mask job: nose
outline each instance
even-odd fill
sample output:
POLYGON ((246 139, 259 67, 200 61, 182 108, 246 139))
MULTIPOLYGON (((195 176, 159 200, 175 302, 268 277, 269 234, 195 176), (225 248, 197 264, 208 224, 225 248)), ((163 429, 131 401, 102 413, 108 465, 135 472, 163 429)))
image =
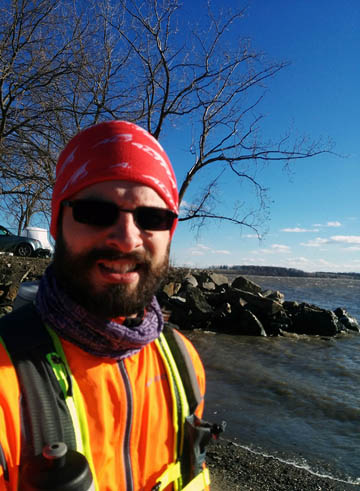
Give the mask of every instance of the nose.
POLYGON ((108 230, 108 234, 106 240, 106 244, 111 247, 115 248, 124 253, 128 253, 143 245, 141 231, 135 223, 132 213, 120 210, 117 222, 108 230))

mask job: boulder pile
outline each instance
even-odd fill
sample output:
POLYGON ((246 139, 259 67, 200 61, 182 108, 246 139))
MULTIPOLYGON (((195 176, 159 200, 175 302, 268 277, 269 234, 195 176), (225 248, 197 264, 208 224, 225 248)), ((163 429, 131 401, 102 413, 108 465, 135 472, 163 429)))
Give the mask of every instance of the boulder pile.
POLYGON ((166 282, 158 294, 159 302, 165 314, 167 321, 176 326, 181 330, 188 330, 199 329, 237 335, 260 336, 276 336, 298 334, 326 336, 334 336, 344 332, 360 332, 360 326, 356 319, 348 314, 344 308, 338 308, 333 311, 323 309, 311 304, 286 301, 283 294, 278 291, 263 291, 260 286, 242 276, 237 277, 231 283, 226 275, 204 271, 186 273, 182 276, 177 275, 166 282))
MULTIPOLYGON (((341 307, 333 311, 325 310, 311 304, 286 301, 283 294, 277 291, 263 291, 260 286, 242 276, 230 281, 228 276, 208 271, 187 271, 174 268, 170 272, 166 280, 158 292, 157 296, 166 320, 181 330, 190 330, 197 329, 239 335, 262 336, 276 336, 298 334, 334 336, 342 332, 360 332, 360 327, 356 319, 352 317, 341 307)), ((0 316, 11 312, 20 284, 24 281, 34 281, 40 279, 50 260, 39 258, 22 258, 0 254, 0 316)))

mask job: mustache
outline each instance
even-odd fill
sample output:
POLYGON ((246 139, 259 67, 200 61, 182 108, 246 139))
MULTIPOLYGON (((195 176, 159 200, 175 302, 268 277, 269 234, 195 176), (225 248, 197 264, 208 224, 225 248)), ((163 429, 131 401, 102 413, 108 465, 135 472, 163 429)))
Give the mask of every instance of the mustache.
POLYGON ((149 256, 146 252, 134 251, 127 253, 122 253, 114 249, 106 248, 97 248, 87 252, 86 255, 86 259, 89 263, 93 263, 97 261, 102 259, 111 260, 117 260, 124 259, 131 260, 138 263, 147 264, 151 263, 149 256))

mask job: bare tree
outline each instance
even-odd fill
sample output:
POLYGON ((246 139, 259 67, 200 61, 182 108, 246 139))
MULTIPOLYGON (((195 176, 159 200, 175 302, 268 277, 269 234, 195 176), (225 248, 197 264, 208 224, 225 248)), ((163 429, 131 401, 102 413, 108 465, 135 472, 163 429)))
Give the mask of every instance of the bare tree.
MULTIPOLYGON (((47 115, 59 106, 56 97, 49 99, 49 94, 54 93, 54 85, 61 80, 65 80, 74 70, 72 42, 81 35, 79 20, 74 21, 64 36, 64 28, 68 19, 68 15, 65 2, 60 6, 56 0, 2 0, 0 4, 0 13, 2 20, 0 29, 0 170, 1 182, 0 191, 2 198, 0 205, 2 209, 12 210, 20 228, 29 224, 31 216, 45 208, 40 202, 48 199, 54 179, 54 166, 57 150, 53 143, 46 120, 47 115)), ((50 206, 46 204, 47 214, 50 206)))
POLYGON ((180 184, 180 199, 183 203, 181 219, 202 225, 207 219, 218 219, 249 226, 258 231, 266 214, 266 191, 257 174, 262 162, 287 164, 292 160, 312 157, 330 149, 320 141, 295 140, 288 135, 275 141, 265 141, 261 134, 263 118, 261 107, 267 83, 287 66, 287 62, 273 61, 253 48, 249 39, 240 36, 245 10, 213 12, 209 3, 205 2, 201 22, 188 22, 179 0, 91 0, 71 10, 68 2, 17 0, 9 3, 15 5, 10 22, 2 28, 0 39, 1 87, 0 166, 3 193, 24 193, 35 198, 27 201, 27 218, 41 209, 48 214, 47 204, 53 184, 56 153, 76 130, 106 119, 125 119, 140 123, 160 141, 171 132, 182 132, 189 147, 184 180, 180 184), (229 174, 253 187, 259 205, 236 202, 231 213, 219 213, 216 191, 223 186, 223 179, 229 174), (51 30, 67 13, 67 28, 52 37, 51 30))
POLYGON ((324 145, 322 141, 308 141, 304 138, 293 139, 288 135, 275 141, 265 141, 261 136, 261 125, 263 118, 260 109, 265 92, 265 84, 279 72, 288 66, 288 62, 271 61, 262 53, 253 48, 248 38, 239 36, 246 10, 228 11, 214 13, 209 2, 205 3, 201 23, 183 23, 182 8, 177 0, 150 0, 140 3, 135 0, 122 0, 127 29, 124 29, 124 21, 113 27, 131 49, 131 87, 136 87, 136 93, 143 94, 139 101, 130 105, 129 117, 141 122, 158 140, 165 131, 176 131, 176 127, 188 127, 193 136, 188 148, 192 161, 180 186, 180 202, 191 188, 196 190, 196 197, 192 196, 189 204, 183 206, 181 220, 189 220, 201 226, 208 218, 232 221, 236 224, 251 226, 257 232, 267 212, 267 190, 255 176, 261 162, 288 164, 292 160, 313 157, 330 148, 329 144, 324 145), (230 214, 225 215, 217 212, 215 192, 216 188, 221 186, 221 177, 230 172, 239 182, 246 181, 253 187, 254 194, 258 197, 258 207, 247 209, 246 204, 237 202, 230 214), (201 191, 195 179, 207 172, 209 179, 201 191))

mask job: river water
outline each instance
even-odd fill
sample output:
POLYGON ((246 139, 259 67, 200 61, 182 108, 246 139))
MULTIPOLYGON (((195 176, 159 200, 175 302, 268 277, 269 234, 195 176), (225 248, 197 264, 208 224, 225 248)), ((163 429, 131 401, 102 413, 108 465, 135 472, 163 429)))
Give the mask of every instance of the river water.
MULTIPOLYGON (((307 468, 317 474, 360 485, 360 335, 353 334, 334 339, 311 338, 303 336, 268 338, 237 336, 194 332, 189 336, 199 351, 207 371, 207 389, 205 419, 218 422, 225 420, 227 425, 226 437, 235 441, 240 445, 266 455, 271 455, 299 466, 307 468)), ((247 276, 265 289, 278 290, 285 294, 285 300, 305 301, 329 309, 344 307, 360 321, 360 280, 247 276)))

